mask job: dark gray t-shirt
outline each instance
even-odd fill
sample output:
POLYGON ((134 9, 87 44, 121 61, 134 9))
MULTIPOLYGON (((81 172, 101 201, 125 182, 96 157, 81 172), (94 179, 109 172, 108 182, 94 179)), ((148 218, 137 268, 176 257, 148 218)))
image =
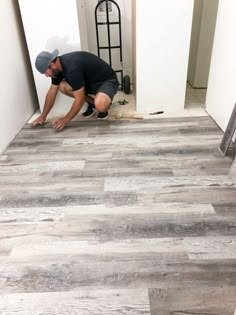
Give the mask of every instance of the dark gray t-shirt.
POLYGON ((97 56, 88 52, 79 51, 75 52, 69 53, 59 56, 62 68, 62 72, 58 74, 57 78, 52 78, 52 84, 57 85, 63 80, 67 81, 71 86, 74 91, 75 91, 83 87, 85 87, 86 94, 92 94, 96 92, 97 87, 107 80, 117 80, 116 74, 114 70, 107 63, 97 56))

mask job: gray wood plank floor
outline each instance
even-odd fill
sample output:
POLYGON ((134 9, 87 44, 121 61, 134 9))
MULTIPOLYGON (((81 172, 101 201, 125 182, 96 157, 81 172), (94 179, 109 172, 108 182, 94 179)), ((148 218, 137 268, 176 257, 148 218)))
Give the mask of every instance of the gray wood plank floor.
POLYGON ((233 315, 236 308, 236 185, 228 175, 232 160, 221 155, 218 149, 223 134, 210 117, 190 117, 186 118, 167 118, 138 121, 74 121, 62 132, 55 132, 48 123, 43 128, 33 129, 26 124, 0 158, 0 314, 7 315, 77 314, 82 315, 188 315, 233 315))

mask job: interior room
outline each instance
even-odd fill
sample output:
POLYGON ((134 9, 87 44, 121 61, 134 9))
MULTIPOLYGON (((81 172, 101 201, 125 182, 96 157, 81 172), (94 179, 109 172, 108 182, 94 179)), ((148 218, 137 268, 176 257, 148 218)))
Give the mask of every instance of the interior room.
MULTIPOLYGON (((116 0, 121 12, 122 40, 122 64, 120 60, 120 43, 117 39, 117 14, 114 0, 99 2, 94 0, 0 0, 0 56, 2 69, 0 107, 0 315, 59 315, 63 314, 84 315, 136 315, 207 314, 236 315, 236 149, 235 145, 236 113, 235 69, 236 65, 236 0, 116 0), (35 58, 40 51, 52 51, 57 47, 61 55, 76 50, 84 50, 98 55, 95 10, 97 5, 101 57, 110 64, 107 35, 108 29, 103 20, 109 13, 111 24, 112 67, 130 79, 130 93, 120 89, 112 102, 107 120, 98 120, 96 115, 87 119, 82 114, 87 107, 86 102, 78 114, 60 132, 53 127, 54 120, 65 115, 71 108, 73 98, 58 94, 55 105, 42 126, 32 127, 32 121, 40 115, 45 104, 45 96, 50 86, 50 79, 35 69, 35 58)), ((119 72, 121 82, 126 86, 119 72)))
MULTIPOLYGON (((120 49, 111 49, 111 59, 109 60, 108 49, 101 49, 99 52, 102 58, 113 66, 114 70, 122 69, 124 74, 129 76, 130 80, 130 92, 127 96, 121 89, 116 96, 111 107, 109 118, 116 119, 117 110, 122 113, 131 115, 140 114, 145 118, 152 118, 157 116, 148 115, 153 112, 163 112, 161 117, 186 116, 192 115, 197 116, 207 115, 205 110, 206 92, 214 34, 217 13, 218 1, 196 0, 194 2, 192 24, 190 28, 191 35, 189 52, 186 54, 185 67, 188 61, 188 69, 186 90, 182 91, 185 93, 185 103, 180 107, 176 109, 163 106, 163 102, 171 102, 160 97, 160 100, 155 101, 155 108, 148 107, 137 109, 135 87, 136 82, 134 78, 136 70, 135 58, 136 56, 136 45, 133 44, 135 40, 136 34, 135 28, 134 1, 130 0, 126 1, 117 1, 121 14, 121 44, 120 49), (118 102, 124 100, 127 106, 120 106, 118 102), (120 62, 120 50, 122 57, 122 62, 120 62)), ((79 46, 84 50, 98 55, 98 45, 103 46, 107 46, 109 37, 113 46, 119 44, 119 34, 118 25, 110 25, 110 35, 108 37, 107 25, 96 25, 95 12, 95 7, 99 2, 96 0, 84 2, 82 1, 77 1, 77 11, 74 2, 70 11, 68 10, 67 14, 72 16, 70 24, 67 31, 63 26, 64 35, 56 25, 56 30, 52 30, 50 35, 48 35, 48 28, 46 23, 44 32, 40 26, 41 40, 34 38, 34 33, 38 31, 38 27, 40 20, 32 28, 32 19, 36 19, 33 13, 37 16, 40 9, 41 8, 32 3, 30 10, 31 14, 28 17, 28 2, 21 1, 21 15, 25 16, 23 20, 26 36, 28 39, 29 52, 32 56, 31 60, 32 66, 36 54, 44 44, 46 36, 50 36, 46 44, 46 49, 53 50, 56 46, 62 54, 72 50, 76 45, 76 41, 80 38, 79 46), (75 32, 74 24, 78 23, 79 16, 79 31, 75 32)), ((39 115, 43 105, 45 92, 42 91, 48 88, 48 83, 36 72, 33 65, 33 70, 40 104, 39 109, 30 121, 39 115), (41 88, 37 88, 38 84, 41 88)), ((70 99, 64 96, 60 96, 56 106, 52 111, 49 117, 52 120, 59 116, 70 104, 70 99)), ((111 21, 118 21, 118 12, 115 6, 111 4, 111 11, 109 15, 111 21)), ((103 11, 97 10, 97 22, 106 22, 105 4, 103 11)), ((119 73, 117 73, 120 82, 122 81, 119 73)), ((174 103, 183 102, 183 98, 179 102, 177 99, 174 103)), ((53 0, 50 6, 54 6, 53 0)), ((60 10, 64 11, 63 5, 60 10)))

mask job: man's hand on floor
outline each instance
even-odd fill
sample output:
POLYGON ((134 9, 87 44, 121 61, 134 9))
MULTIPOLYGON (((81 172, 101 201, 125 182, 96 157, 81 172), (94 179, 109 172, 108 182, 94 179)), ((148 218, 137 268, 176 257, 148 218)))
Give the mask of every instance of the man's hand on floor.
POLYGON ((53 124, 53 128, 54 128, 58 131, 60 131, 67 125, 69 121, 68 119, 64 117, 65 118, 61 118, 54 122, 53 124))
POLYGON ((39 116, 38 118, 34 120, 31 124, 32 127, 41 126, 43 125, 46 119, 42 116, 39 116))

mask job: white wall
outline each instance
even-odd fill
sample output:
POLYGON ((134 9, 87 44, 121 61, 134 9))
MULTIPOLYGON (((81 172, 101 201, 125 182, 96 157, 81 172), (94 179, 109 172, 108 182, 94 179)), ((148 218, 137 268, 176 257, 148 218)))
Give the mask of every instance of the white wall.
POLYGON ((191 38, 190 47, 189 61, 188 70, 188 79, 189 83, 193 86, 195 86, 195 79, 196 67, 197 63, 198 51, 200 35, 202 16, 203 4, 203 0, 195 0, 194 3, 193 17, 192 24, 191 38))
POLYGON ((209 70, 210 66, 211 57, 216 21, 218 4, 218 0, 195 0, 193 20, 189 62, 188 79, 189 83, 194 87, 199 88, 206 88, 208 83, 209 70))
MULTIPOLYGON (((50 52, 57 48, 61 54, 77 50, 81 50, 80 34, 77 9, 82 8, 78 5, 76 0, 25 0, 19 0, 19 2, 29 53, 37 91, 41 111, 44 104, 46 93, 51 83, 51 79, 47 78, 36 70, 35 65, 35 58, 41 51, 45 50, 50 52)), ((65 113, 71 107, 72 99, 59 93, 56 101, 55 108, 58 113, 61 111, 65 113)))
POLYGON ((206 110, 223 130, 226 128, 236 100, 236 39, 236 4, 235 0, 220 0, 219 3, 218 13, 215 36, 212 55, 212 60, 210 70, 208 87, 208 91, 206 99, 206 110))
MULTIPOLYGON (((121 14, 122 39, 123 59, 123 65, 124 75, 126 74, 132 77, 132 0, 116 0, 116 2, 120 8, 121 14)), ((97 0, 86 0, 85 3, 86 18, 88 39, 88 43, 89 51, 97 55, 97 41, 96 37, 95 14, 95 8, 98 2, 97 0)), ((112 54, 113 58, 112 65, 115 70, 121 69, 119 53, 119 50, 114 50, 112 54)), ((99 26, 99 37, 103 43, 107 45, 107 37, 106 26, 99 26)), ((118 38, 118 33, 114 30, 118 30, 118 26, 110 26, 113 30, 111 34, 111 38, 113 45, 117 44, 116 38, 118 38)), ((114 10, 112 15, 110 13, 110 21, 117 20, 116 10, 114 10)), ((101 56, 103 59, 109 63, 109 60, 104 52, 101 56)), ((105 21, 104 15, 100 14, 98 18, 102 20, 100 21, 105 21)))
POLYGON ((6 147, 33 113, 38 105, 34 86, 32 83, 32 74, 25 43, 22 28, 17 1, 13 0, 0 0, 0 51, 1 69, 0 84, 1 88, 0 97, 0 152, 1 154, 6 147))
POLYGON ((149 112, 161 109, 168 111, 176 111, 184 109, 185 96, 187 76, 187 71, 189 51, 193 8, 193 0, 180 0, 176 1, 170 0, 151 0, 147 1, 141 0, 136 0, 136 7, 136 80, 137 88, 136 98, 137 110, 141 112, 149 112))

